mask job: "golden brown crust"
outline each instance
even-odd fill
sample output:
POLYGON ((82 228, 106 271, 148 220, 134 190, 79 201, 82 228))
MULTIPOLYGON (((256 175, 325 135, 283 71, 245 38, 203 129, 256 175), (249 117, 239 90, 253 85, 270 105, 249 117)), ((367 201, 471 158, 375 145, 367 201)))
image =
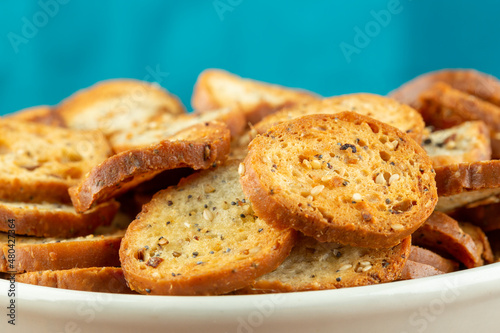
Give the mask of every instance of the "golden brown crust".
POLYGON ((357 93, 332 97, 317 101, 285 108, 267 116, 254 126, 257 132, 263 134, 273 126, 285 121, 311 114, 333 114, 345 111, 350 111, 370 117, 393 126, 406 133, 414 140, 420 143, 422 138, 422 133, 424 129, 424 122, 419 112, 408 106, 390 98, 373 94, 363 93, 357 93))
POLYGON ((99 165, 93 168, 79 185, 69 189, 70 194, 73 204, 78 212, 83 212, 89 209, 95 204, 106 201, 125 192, 143 182, 166 170, 185 167, 196 169, 206 169, 223 162, 228 157, 230 146, 230 133, 226 126, 220 123, 213 122, 194 126, 199 128, 198 136, 190 140, 169 141, 165 140, 157 144, 142 148, 134 149, 117 154, 109 158, 99 165))
POLYGON ((332 115, 310 115, 277 125, 261 136, 257 136, 250 145, 250 150, 244 162, 246 173, 240 178, 244 191, 251 201, 258 216, 270 224, 279 228, 291 227, 324 242, 336 242, 353 246, 377 248, 394 246, 418 228, 432 212, 437 199, 431 162, 418 144, 397 129, 368 117, 349 112, 332 115), (391 172, 408 175, 396 178, 404 182, 406 186, 390 185, 391 172), (307 170, 311 159, 318 165, 317 169, 307 170), (400 196, 413 187, 411 199, 400 196), (336 176, 325 178, 338 168, 343 169, 336 176), (314 197, 307 195, 314 192, 311 187, 321 189, 314 197), (385 176, 379 183, 375 180, 379 174, 385 176), (357 174, 358 170, 361 175, 356 177, 344 174, 357 174), (303 187, 291 189, 291 184, 303 187), (378 196, 372 200, 368 198, 372 194, 378 196), (384 193, 384 198, 379 197, 380 192, 384 193), (290 169, 297 170, 295 176, 290 169), (377 138, 384 135, 384 140, 377 138), (412 159, 412 167, 408 159, 412 159))
POLYGON ((418 109, 419 107, 419 96, 437 82, 443 82, 451 86, 455 89, 468 93, 489 102, 500 106, 500 82, 494 77, 475 70, 465 69, 447 69, 423 74, 406 83, 389 94, 389 96, 418 109))
POLYGON ((113 293, 129 294, 133 293, 127 285, 121 267, 92 267, 90 268, 77 268, 66 270, 58 270, 54 271, 50 270, 34 272, 30 272, 16 275, 16 282, 48 287, 83 291, 113 293))
POLYGON ((427 249, 422 248, 417 246, 411 246, 411 252, 408 259, 415 262, 423 264, 429 265, 444 273, 448 273, 456 271, 459 269, 459 264, 455 260, 447 259, 427 249))
POLYGON ((245 286, 258 277, 275 269, 288 255, 295 241, 295 232, 291 230, 278 231, 272 228, 253 214, 251 207, 244 199, 238 180, 238 161, 232 161, 214 170, 207 170, 184 179, 179 185, 157 193, 128 228, 120 249, 120 257, 125 276, 131 288, 143 294, 170 295, 213 295, 227 293, 245 286))
POLYGON ((93 233, 98 226, 110 224, 119 208, 119 204, 115 201, 108 201, 83 214, 79 214, 74 211, 72 206, 68 207, 64 207, 56 204, 50 205, 32 205, 21 203, 10 203, 0 202, 0 231, 7 232, 12 229, 9 226, 9 219, 15 220, 15 233, 19 235, 26 235, 40 237, 57 237, 66 238, 84 236, 93 233))
MULTIPOLYGON (((119 268, 120 264, 118 253, 122 235, 113 236, 109 235, 107 236, 90 236, 62 241, 63 240, 53 240, 47 243, 43 243, 44 239, 34 240, 28 237, 16 237, 14 266, 12 270, 18 273, 46 270, 62 270, 75 268, 115 266, 119 268)), ((2 243, 3 257, 8 258, 9 249, 8 244, 2 243)))
POLYGON ((463 231, 460 227, 457 221, 443 213, 435 211, 429 218, 412 236, 412 240, 413 244, 430 249, 436 252, 449 254, 469 268, 480 266, 484 263, 478 251, 477 247, 472 237, 463 231))
POLYGON ((411 243, 411 237, 405 238, 400 244, 388 249, 378 249, 356 248, 330 243, 321 243, 312 238, 301 236, 288 258, 274 271, 258 278, 250 285, 236 292, 238 294, 252 294, 317 290, 344 288, 390 282, 398 279, 410 253, 411 243))
POLYGON ((424 263, 416 262, 412 260, 408 260, 405 266, 402 271, 400 279, 403 280, 408 280, 444 274, 445 273, 432 266, 424 263))
POLYGON ((318 96, 306 91, 288 88, 243 78, 222 70, 216 69, 209 69, 202 72, 199 76, 194 89, 191 103, 194 109, 199 112, 203 112, 223 107, 229 107, 238 106, 244 113, 248 122, 252 123, 257 123, 265 116, 272 113, 281 108, 292 105, 318 100, 318 96))
POLYGON ((47 125, 61 127, 65 127, 64 123, 61 117, 56 113, 52 107, 43 105, 45 106, 38 106, 32 107, 15 112, 4 116, 7 119, 19 120, 24 121, 39 123, 47 125))
POLYGON ((470 163, 464 163, 448 165, 435 168, 436 176, 435 178, 438 191, 438 196, 450 196, 465 192, 499 188, 500 186, 500 160, 491 160, 489 161, 482 161, 470 163))

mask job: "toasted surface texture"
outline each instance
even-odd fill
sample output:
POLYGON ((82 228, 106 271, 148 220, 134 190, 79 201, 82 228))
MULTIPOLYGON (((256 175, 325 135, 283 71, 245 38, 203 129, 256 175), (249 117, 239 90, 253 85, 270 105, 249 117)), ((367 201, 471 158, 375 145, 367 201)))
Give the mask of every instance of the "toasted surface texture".
POLYGON ((99 131, 76 131, 34 123, 2 119, 0 123, 0 182, 0 199, 3 200, 42 203, 40 202, 70 202, 68 192, 69 187, 77 184, 84 175, 95 165, 99 164, 111 154, 111 150, 104 136, 99 131))
POLYGON ((433 162, 434 167, 442 166, 452 164, 464 163, 482 161, 491 159, 491 147, 489 129, 483 121, 468 121, 457 126, 442 130, 438 130, 433 132, 423 140, 423 147, 433 162))
POLYGON ((447 259, 427 249, 422 248, 417 246, 412 246, 410 255, 408 259, 415 262, 424 264, 429 265, 444 273, 454 272, 458 270, 459 266, 458 262, 450 259, 447 259))
POLYGON ((476 244, 471 236, 463 231, 458 222, 445 214, 435 211, 429 218, 412 236, 412 240, 413 244, 441 253, 447 254, 452 256, 469 268, 480 266, 484 263, 479 252, 476 244))
POLYGON ((16 275, 16 282, 49 287, 73 290, 112 293, 123 293, 128 294, 133 293, 127 285, 123 275, 122 269, 118 267, 93 267, 89 268, 77 268, 66 270, 58 270, 54 271, 50 270, 34 272, 30 272, 16 275))
POLYGON ((500 160, 491 160, 471 163, 464 163, 448 165, 435 168, 436 176, 436 182, 438 190, 439 200, 436 209, 440 211, 447 212, 477 201, 500 194, 500 160))
POLYGON ((433 211, 437 198, 431 161, 420 146, 406 135, 395 128, 365 116, 350 112, 331 115, 310 115, 279 124, 253 140, 244 163, 244 174, 241 178, 244 192, 251 201, 258 216, 270 224, 282 228, 292 227, 322 242, 335 242, 353 246, 377 248, 394 246, 418 228, 433 211))
POLYGON ((178 186, 159 192, 130 225, 121 245, 120 257, 125 276, 131 288, 141 293, 177 295, 210 295, 227 293, 246 286, 256 278, 275 269, 286 257, 290 252, 295 240, 293 230, 278 230, 269 226, 254 214, 250 205, 245 199, 238 180, 238 161, 230 161, 227 165, 193 175, 183 180, 178 186))
POLYGON ((496 158, 500 157, 500 106, 495 105, 468 94, 452 88, 448 85, 443 83, 437 83, 419 97, 421 105, 419 109, 426 123, 440 129, 443 129, 458 125, 466 121, 479 120, 484 121, 490 130, 492 150, 492 156, 496 158))
POLYGON ((301 236, 287 259, 275 270, 258 278, 249 286, 237 292, 241 294, 247 293, 290 292, 313 290, 332 289, 368 285, 388 282, 398 279, 410 253, 411 241, 410 237, 406 238, 398 245, 392 248, 384 249, 373 249, 344 246, 334 243, 322 243, 310 237, 301 236))
POLYGON ((180 132, 174 137, 146 147, 133 149, 114 155, 92 169, 78 186, 73 187, 69 190, 73 204, 78 212, 83 212, 89 209, 94 205, 108 200, 131 189, 141 183, 152 178, 163 171, 178 168, 189 167, 197 170, 210 168, 223 162, 228 157, 230 146, 230 132, 224 124, 216 122, 199 124, 180 132))
POLYGON ((493 263, 494 258, 490 243, 486 235, 483 230, 479 227, 467 222, 459 222, 460 228, 466 233, 471 236, 476 245, 478 255, 481 257, 485 264, 493 263))
MULTIPOLYGON (((115 266, 120 266, 118 253, 121 239, 125 231, 119 230, 113 230, 100 235, 90 235, 83 237, 66 239, 58 238, 40 238, 20 236, 16 236, 15 241, 15 259, 10 268, 8 264, 6 269, 16 271, 20 273, 33 271, 54 270, 62 270, 75 268, 115 266)), ((2 249, 3 259, 8 258, 9 242, 8 234, 4 233, 0 233, 0 248, 2 249)))
POLYGON ((308 92, 279 86, 243 78, 225 71, 216 69, 209 69, 202 72, 198 78, 195 86, 191 103, 194 109, 201 112, 209 110, 238 105, 245 115, 248 122, 253 123, 257 123, 265 116, 285 106, 310 102, 320 99, 315 94, 308 92))
POLYGON ((6 119, 23 121, 39 123, 52 126, 64 127, 64 123, 60 116, 56 113, 52 107, 44 105, 40 106, 37 106, 21 110, 4 116, 6 119))
POLYGON ((129 79, 102 81, 88 88, 78 91, 60 103, 57 107, 57 111, 68 127, 76 129, 99 129, 108 137, 117 132, 126 131, 143 123, 147 123, 164 114, 182 114, 186 111, 178 99, 156 84, 129 79))
POLYGON ((15 221, 15 233, 19 235, 25 235, 41 237, 74 237, 87 235, 93 233, 98 226, 110 224, 119 208, 119 204, 115 201, 106 202, 83 214, 78 214, 72 205, 54 204, 39 204, 16 202, 6 202, 0 201, 0 231, 5 232, 12 230, 9 226, 10 219, 15 221))
POLYGON ((394 98, 404 103, 419 109, 419 96, 426 90, 437 82, 443 82, 451 86, 456 89, 475 96, 489 102, 500 106, 500 82, 494 77, 478 71, 469 69, 447 69, 438 71, 426 73, 415 78, 390 93, 390 97, 394 98))
POLYGON ((245 118, 241 111, 234 109, 225 108, 225 109, 212 110, 202 114, 190 114, 176 115, 166 114, 159 118, 155 121, 141 124, 127 130, 124 130, 110 137, 110 142, 115 152, 122 152, 131 149, 145 147, 166 140, 181 140, 186 137, 191 136, 196 136, 198 131, 200 131, 200 126, 211 121, 219 121, 226 124, 231 133, 231 137, 238 136, 244 129, 246 125, 245 118))
POLYGON ((288 107, 266 117, 260 122, 255 127, 258 132, 262 134, 276 124, 306 115, 315 114, 333 114, 345 111, 350 111, 365 115, 395 127, 406 133, 415 140, 420 143, 424 126, 423 120, 419 112, 408 106, 400 103, 393 99, 373 94, 361 93, 352 94, 327 98, 320 101, 288 107))

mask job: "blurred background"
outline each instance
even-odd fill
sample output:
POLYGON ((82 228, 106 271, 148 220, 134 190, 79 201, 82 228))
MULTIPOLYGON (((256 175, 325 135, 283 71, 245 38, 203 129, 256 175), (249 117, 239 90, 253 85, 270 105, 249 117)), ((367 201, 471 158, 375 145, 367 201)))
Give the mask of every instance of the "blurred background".
POLYGON ((474 68, 500 77, 500 46, 498 34, 500 30, 500 2, 494 0, 472 1, 401 0, 345 1, 320 0, 312 1, 214 0, 166 1, 90 1, 60 0, 16 1, 0 2, 0 114, 6 114, 26 107, 43 104, 54 105, 75 91, 105 79, 127 77, 157 82, 180 97, 189 110, 192 90, 198 74, 205 68, 223 68, 241 76, 313 91, 325 96, 362 91, 385 94, 420 73, 443 68, 474 68))

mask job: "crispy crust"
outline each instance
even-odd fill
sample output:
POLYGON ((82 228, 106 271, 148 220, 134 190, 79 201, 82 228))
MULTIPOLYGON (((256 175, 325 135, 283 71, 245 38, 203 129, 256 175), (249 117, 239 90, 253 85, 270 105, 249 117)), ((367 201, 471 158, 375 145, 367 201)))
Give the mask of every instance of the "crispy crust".
MULTIPOLYGON (((101 236, 87 237, 84 239, 75 239, 64 241, 53 241, 49 243, 27 243, 23 241, 29 237, 16 237, 14 269, 9 269, 20 273, 33 271, 52 270, 62 270, 75 268, 115 266, 119 268, 120 264, 118 253, 122 235, 110 236, 101 236)), ((3 252, 3 259, 8 258, 9 250, 8 244, 4 243, 2 248, 3 252)))
POLYGON ((308 237, 301 237, 295 246, 290 255, 276 270, 260 277, 250 285, 236 292, 236 294, 253 294, 333 289, 385 283, 398 279, 410 253, 411 243, 411 237, 407 237, 399 244, 392 248, 386 249, 365 249, 348 247, 340 247, 336 244, 319 243, 315 239, 308 237), (351 258, 350 252, 359 253, 358 257, 351 258), (320 258, 315 258, 316 252, 319 252, 320 258), (362 271, 365 266, 369 268, 362 271), (328 248, 326 252, 322 249, 328 248), (370 263, 369 267, 365 263, 370 263))
POLYGON ((11 219, 15 220, 15 233, 19 235, 26 235, 40 237, 55 237, 68 238, 88 235, 94 232, 97 227, 110 224, 119 208, 118 202, 114 201, 109 201, 98 206, 84 214, 79 214, 75 212, 70 212, 66 210, 59 210, 53 206, 54 210, 40 209, 36 206, 28 206, 22 203, 14 203, 17 206, 7 205, 0 202, 0 231, 7 232, 10 230, 8 220, 11 219))
POLYGON ((413 234, 412 239, 413 244, 430 249, 436 252, 449 254, 469 268, 481 266, 483 262, 473 238, 461 229, 457 221, 443 213, 435 211, 424 224, 413 234))
POLYGON ((15 112, 4 116, 7 119, 18 120, 39 123, 47 125, 61 127, 65 127, 64 122, 60 116, 56 113, 52 107, 43 105, 44 106, 38 106, 32 107, 15 112))
POLYGON ((355 93, 346 95, 330 97, 319 101, 285 108, 266 117, 256 124, 255 128, 259 134, 263 134, 273 126, 286 121, 309 114, 332 114, 346 111, 350 111, 365 115, 395 127, 408 134, 411 138, 420 143, 425 124, 419 112, 408 106, 390 98, 373 94, 363 93, 355 93))
POLYGON ((422 248, 417 246, 412 246, 410 255, 408 259, 415 262, 423 264, 429 265, 444 273, 448 273, 456 271, 459 269, 459 264, 455 260, 447 259, 427 249, 422 248))
POLYGON ((128 228, 120 248, 120 257, 125 276, 131 288, 143 294, 168 295, 214 295, 227 293, 245 286, 259 276, 274 270, 289 254, 295 241, 295 233, 292 229, 280 231, 268 227, 249 210, 244 208, 243 194, 239 187, 237 169, 240 162, 232 161, 225 166, 195 174, 181 181, 179 185, 157 193, 128 228), (203 207, 205 202, 214 206, 212 219, 208 223, 203 207), (187 199, 192 204, 188 205, 194 211, 178 208, 187 199), (207 183, 213 185, 214 191, 205 192, 204 188, 207 183), (156 258, 160 261, 156 265, 149 262, 156 258), (237 198, 241 198, 238 203, 228 204, 237 198), (162 245, 157 240, 168 238, 162 245), (227 203, 226 208, 221 207, 222 201, 227 203))
POLYGON ((415 108, 419 109, 419 95, 437 82, 443 82, 451 86, 455 89, 468 93, 489 102, 500 106, 500 82, 494 77, 475 70, 465 69, 448 69, 428 73, 418 76, 390 93, 389 96, 415 108))
POLYGON ((264 117, 284 107, 318 100, 318 96, 312 93, 302 90, 288 88, 243 78, 225 71, 217 69, 207 69, 200 74, 194 88, 191 104, 196 111, 203 112, 223 107, 231 107, 236 105, 241 108, 245 115, 248 122, 253 124, 258 122, 264 117), (237 93, 228 94, 224 89, 216 89, 216 83, 220 80, 227 87, 236 89, 237 93), (251 99, 251 101, 242 101, 245 94, 258 96, 251 99))
POLYGON ((16 282, 48 287, 83 291, 128 294, 134 294, 127 285, 121 268, 117 267, 92 267, 90 268, 77 268, 66 270, 58 270, 54 271, 50 270, 34 272, 30 272, 16 275, 16 282))
MULTIPOLYGON (((246 195, 251 201, 258 216, 273 226, 280 228, 293 228, 322 242, 336 242, 350 246, 377 248, 394 246, 418 228, 432 212, 437 200, 436 192, 430 160, 419 145, 397 129, 368 117, 351 112, 345 112, 333 115, 311 115, 280 124, 274 127, 263 136, 259 136, 252 141, 249 152, 244 162, 246 171, 240 180, 246 195), (287 192, 275 179, 282 177, 281 170, 293 165, 272 167, 263 162, 265 156, 278 149, 283 154, 293 154, 279 146, 280 142, 289 146, 307 139, 296 133, 306 133, 329 122, 334 123, 341 128, 347 123, 340 125, 340 121, 352 123, 358 126, 369 124, 387 136, 394 135, 399 137, 398 152, 391 152, 402 158, 393 160, 404 164, 408 163, 407 157, 416 158, 421 170, 415 178, 408 177, 408 186, 417 186, 419 195, 411 209, 400 211, 396 214, 392 212, 388 215, 372 208, 364 201, 359 202, 353 201, 355 211, 348 205, 352 202, 334 203, 342 207, 332 207, 333 203, 325 199, 324 206, 317 207, 309 202, 287 192), (344 213, 342 217, 337 210, 342 208, 351 209, 350 213, 344 213), (398 224, 401 228, 392 228, 392 224, 398 224), (366 219, 372 221, 367 224, 366 219), (422 174, 428 175, 425 179, 422 174)), ((322 144, 337 146, 337 142, 343 139, 325 134, 321 140, 322 144)), ((362 140, 376 140, 372 129, 362 140)), ((333 153, 334 147, 324 146, 329 150, 315 152, 321 154, 333 153)), ((295 178, 289 182, 298 182, 295 178)), ((334 188, 340 187, 333 183, 334 188)), ((268 160, 274 156, 267 156, 268 160)), ((272 161, 278 164, 282 162, 272 161)), ((326 133, 328 129, 321 132, 326 133)))
POLYGON ((84 212, 96 204, 107 200, 125 192, 143 182, 166 170, 185 167, 196 169, 205 169, 221 163, 227 158, 230 148, 230 133, 226 126, 220 123, 213 122, 194 126, 199 127, 199 136, 191 140, 175 141, 165 140, 155 145, 143 148, 134 149, 117 154, 109 158, 99 165, 93 168, 79 185, 69 189, 70 196, 77 212, 84 212))
POLYGON ((408 260, 402 272, 400 279, 403 280, 408 280, 444 274, 445 273, 432 266, 424 263, 416 262, 412 260, 408 260))
POLYGON ((464 163, 448 165, 435 168, 436 176, 435 178, 438 191, 438 196, 452 196, 463 192, 467 192, 488 189, 500 188, 500 160, 491 160, 489 161, 482 161, 470 163, 464 163))

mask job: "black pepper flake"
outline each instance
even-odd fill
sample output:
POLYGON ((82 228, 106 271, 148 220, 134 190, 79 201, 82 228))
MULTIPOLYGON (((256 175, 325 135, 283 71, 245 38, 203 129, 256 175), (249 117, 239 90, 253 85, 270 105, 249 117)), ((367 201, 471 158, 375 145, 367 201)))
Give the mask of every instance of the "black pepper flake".
POLYGON ((169 225, 171 222, 172 221, 168 221, 167 220, 166 225, 169 225))
POLYGON ((310 278, 315 278, 316 276, 315 275, 311 275, 310 278))
POLYGON ((232 200, 231 205, 233 205, 233 206, 237 204, 237 203, 233 201, 232 200))
POLYGON ((188 195, 188 199, 191 199, 192 197, 192 195, 188 195))
POLYGON ((277 165, 275 163, 274 165, 273 163, 272 168, 277 169, 277 165))
POLYGON ((170 200, 168 200, 167 203, 168 206, 172 206, 173 204, 174 203, 170 200))
POLYGON ((390 165, 395 166, 395 163, 394 162, 390 162, 390 165))
POLYGON ((259 229, 258 230, 259 233, 263 231, 263 228, 261 228, 259 229))
POLYGON ((342 184, 344 186, 346 186, 350 183, 348 181, 344 181, 342 184))
POLYGON ((351 144, 345 144, 340 147, 340 150, 346 150, 350 148, 352 151, 352 153, 356 153, 357 151, 355 146, 351 144))
POLYGON ((171 274, 174 278, 176 275, 175 273, 171 273, 171 274))
POLYGON ((336 280, 338 282, 342 281, 341 280, 341 277, 337 277, 336 280))
POLYGON ((206 205, 205 203, 204 208, 207 209, 208 207, 207 203, 206 205))
POLYGON ((195 252, 192 253, 193 257, 196 258, 199 254, 199 253, 195 251, 195 252))

